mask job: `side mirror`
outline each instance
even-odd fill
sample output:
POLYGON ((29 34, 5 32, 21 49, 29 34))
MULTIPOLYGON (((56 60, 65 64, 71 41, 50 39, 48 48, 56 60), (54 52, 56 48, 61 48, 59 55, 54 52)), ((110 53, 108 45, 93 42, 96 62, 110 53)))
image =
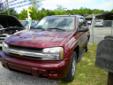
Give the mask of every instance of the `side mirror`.
POLYGON ((77 32, 85 32, 89 31, 88 27, 82 27, 82 29, 78 29, 77 32))

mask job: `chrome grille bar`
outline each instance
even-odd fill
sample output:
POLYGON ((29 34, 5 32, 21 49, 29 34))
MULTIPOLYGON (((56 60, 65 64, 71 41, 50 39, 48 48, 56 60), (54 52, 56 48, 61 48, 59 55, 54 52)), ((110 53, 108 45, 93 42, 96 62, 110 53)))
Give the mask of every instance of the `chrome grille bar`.
POLYGON ((33 52, 29 52, 20 50, 16 50, 9 48, 4 49, 5 52, 19 55, 23 56, 36 57, 37 58, 38 57, 44 59, 53 59, 53 56, 50 54, 39 53, 33 52))

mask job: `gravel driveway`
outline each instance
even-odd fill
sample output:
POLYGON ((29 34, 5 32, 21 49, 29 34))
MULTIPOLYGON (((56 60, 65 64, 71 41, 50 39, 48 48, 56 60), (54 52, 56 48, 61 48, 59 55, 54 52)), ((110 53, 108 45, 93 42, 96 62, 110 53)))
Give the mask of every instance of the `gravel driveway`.
POLYGON ((44 78, 34 77, 34 76, 21 73, 10 71, 2 67, 1 62, 0 64, 0 85, 58 85, 58 79, 57 81, 44 78))

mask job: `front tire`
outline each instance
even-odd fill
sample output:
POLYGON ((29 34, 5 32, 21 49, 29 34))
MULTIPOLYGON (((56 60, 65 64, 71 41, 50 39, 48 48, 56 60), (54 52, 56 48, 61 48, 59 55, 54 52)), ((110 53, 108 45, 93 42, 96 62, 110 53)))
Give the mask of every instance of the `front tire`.
POLYGON ((72 56, 71 63, 69 69, 69 70, 66 76, 63 80, 63 81, 70 82, 74 79, 74 77, 76 70, 76 60, 77 62, 76 58, 77 60, 76 52, 74 52, 72 56))

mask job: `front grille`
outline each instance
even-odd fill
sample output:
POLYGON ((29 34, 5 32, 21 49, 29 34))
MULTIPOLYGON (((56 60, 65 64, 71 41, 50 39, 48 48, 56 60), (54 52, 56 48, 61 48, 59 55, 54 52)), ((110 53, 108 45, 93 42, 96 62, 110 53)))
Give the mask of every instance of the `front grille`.
POLYGON ((42 58, 40 57, 34 58, 36 57, 29 56, 31 57, 27 56, 23 56, 16 54, 10 53, 6 54, 8 53, 5 54, 11 57, 22 59, 33 60, 42 60, 42 58))
MULTIPOLYGON (((38 48, 26 47, 19 46, 9 45, 8 49, 18 50, 17 51, 17 52, 20 51, 31 52, 42 53, 42 48, 38 48)), ((13 57, 25 59, 31 60, 29 59, 38 60, 42 60, 42 58, 40 56, 38 57, 29 56, 25 55, 21 55, 14 53, 9 52, 5 54, 11 56, 9 57, 13 57)))
POLYGON ((6 35, 0 35, 0 37, 6 37, 6 35))
POLYGON ((0 44, 2 44, 3 40, 0 40, 0 44))
POLYGON ((16 50, 26 51, 29 52, 33 52, 42 53, 42 48, 37 48, 29 47, 25 47, 19 46, 9 45, 9 48, 16 50))
POLYGON ((0 35, 0 43, 2 43, 5 39, 7 36, 5 35, 0 35))
POLYGON ((42 48, 37 48, 27 47, 17 46, 9 45, 9 46, 5 48, 6 47, 3 47, 3 51, 7 54, 12 56, 13 57, 17 57, 15 56, 22 58, 30 58, 40 60, 48 60, 59 59, 57 57, 55 58, 54 54, 43 53, 42 50, 42 48))

